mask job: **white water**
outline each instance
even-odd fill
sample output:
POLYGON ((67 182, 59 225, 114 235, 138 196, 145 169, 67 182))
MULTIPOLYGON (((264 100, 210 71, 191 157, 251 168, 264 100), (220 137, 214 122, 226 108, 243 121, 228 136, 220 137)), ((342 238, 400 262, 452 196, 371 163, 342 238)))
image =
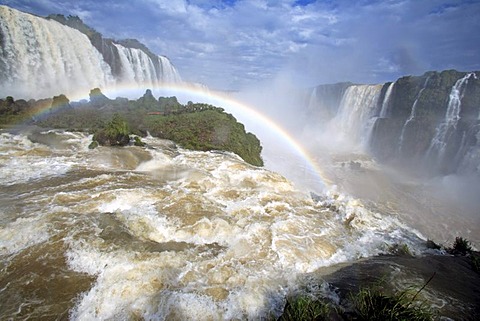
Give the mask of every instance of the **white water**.
POLYGON ((120 80, 122 82, 129 83, 144 84, 151 88, 157 86, 159 77, 158 77, 156 69, 150 57, 140 49, 132 48, 127 48, 118 44, 114 44, 118 51, 120 58, 122 69, 122 76, 120 80))
POLYGON ((182 81, 177 71, 167 58, 162 56, 157 56, 157 64, 142 50, 134 48, 127 48, 119 44, 114 44, 118 51, 121 63, 122 71, 122 75, 119 81, 120 83, 124 83, 130 86, 133 84, 137 84, 139 86, 146 86, 153 89, 157 88, 163 83, 177 83, 182 81))
POLYGON ((455 129, 460 118, 461 103, 464 93, 464 88, 468 83, 468 79, 472 76, 476 78, 475 73, 470 73, 457 80, 454 86, 453 86, 449 95, 449 99, 445 116, 445 120, 437 126, 435 135, 427 152, 427 156, 436 151, 439 155, 439 159, 442 159, 447 145, 449 135, 451 134, 451 130, 455 129))
MULTIPOLYGON (((372 210, 359 200, 342 194, 333 189, 313 200, 307 190, 300 190, 282 176, 269 170, 248 165, 232 154, 173 150, 170 144, 150 137, 145 139, 152 149, 129 147, 121 149, 101 147, 94 150, 87 149, 89 138, 83 134, 55 131, 23 135, 3 134, 0 144, 1 173, 14 173, 10 176, 0 175, 0 195, 3 206, 0 224, 0 260, 10 266, 9 271, 21 270, 34 283, 22 283, 22 278, 12 279, 6 293, 25 293, 18 302, 8 301, 12 305, 31 302, 47 307, 51 304, 40 289, 25 292, 24 287, 35 286, 45 276, 33 266, 26 268, 20 259, 27 255, 30 261, 47 262, 54 274, 48 276, 48 286, 62 288, 66 276, 80 278, 90 275, 95 280, 83 294, 78 293, 69 313, 72 320, 143 319, 213 320, 232 319, 256 319, 281 312, 286 294, 297 289, 297 278, 316 269, 384 252, 394 243, 406 243, 414 253, 422 250, 420 235, 395 217, 372 210), (59 251, 67 261, 47 261, 59 251), (66 166, 60 171, 51 168, 60 158, 66 166), (23 175, 33 165, 35 174, 23 175), (14 155, 20 161, 14 163, 7 161, 14 155)), ((47 310, 36 308, 17 312, 16 317, 40 317, 47 310)), ((7 305, 1 318, 11 317, 8 311, 16 310, 7 305)))
POLYGON ((5 6, 0 6, 0 33, 2 37, 2 43, 0 49, 0 97, 11 96, 18 98, 43 98, 61 94, 74 95, 81 93, 87 93, 93 88, 113 88, 124 85, 154 88, 164 83, 173 83, 182 82, 179 74, 167 58, 162 56, 157 56, 158 61, 153 61, 146 53, 139 49, 129 48, 116 44, 120 58, 121 66, 121 79, 115 79, 112 75, 110 66, 104 61, 102 56, 85 35, 79 31, 52 20, 46 19, 12 9, 5 6))
POLYGON ((0 32, 3 36, 3 43, 0 49, 0 63, 3 69, 0 81, 0 96, 21 96, 28 92, 33 97, 47 97, 63 93, 76 92, 80 89, 88 90, 96 86, 103 87, 113 83, 110 67, 103 61, 102 56, 91 44, 87 37, 78 31, 62 25, 58 22, 44 19, 14 10, 4 6, 0 6, 0 32))
POLYGON ((347 137, 353 138, 355 142, 361 145, 365 145, 368 141, 371 130, 373 126, 372 117, 377 105, 381 90, 382 85, 353 85, 348 87, 343 96, 340 105, 339 110, 336 116, 333 120, 334 125, 331 129, 338 133, 338 129, 334 128, 338 125, 341 132, 347 137))
POLYGON ((392 82, 387 89, 382 104, 381 110, 379 116, 381 118, 386 118, 390 101, 390 98, 395 82, 392 82))
POLYGON ((158 58, 161 70, 160 73, 160 80, 161 82, 170 83, 178 83, 182 82, 182 80, 178 72, 167 57, 163 56, 158 56, 158 58))

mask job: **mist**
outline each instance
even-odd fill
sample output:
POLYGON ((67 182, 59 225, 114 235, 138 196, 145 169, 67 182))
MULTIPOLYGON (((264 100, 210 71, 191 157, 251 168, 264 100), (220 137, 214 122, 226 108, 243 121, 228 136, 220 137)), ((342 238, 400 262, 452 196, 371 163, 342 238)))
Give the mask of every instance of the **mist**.
MULTIPOLYGON (((207 50, 199 56, 208 68, 206 73, 182 63, 178 71, 189 69, 184 79, 170 61, 133 48, 114 45, 111 49, 125 55, 135 53, 144 57, 138 61, 118 60, 98 52, 88 40, 69 28, 47 22, 37 17, 17 12, 11 18, 38 26, 44 33, 31 35, 42 40, 42 34, 50 34, 64 40, 71 36, 78 40, 71 46, 68 41, 59 41, 62 48, 58 57, 41 54, 42 59, 34 64, 24 64, 25 60, 34 59, 27 41, 18 41, 28 33, 21 31, 18 35, 9 29, 3 31, 4 37, 21 55, 10 54, 4 65, 11 65, 16 72, 2 87, 4 95, 19 96, 26 91, 33 97, 42 98, 63 93, 73 100, 94 87, 101 87, 111 99, 118 96, 139 97, 144 92, 132 88, 152 88, 155 95, 177 96, 182 103, 189 101, 207 102, 224 108, 231 113, 261 140, 266 167, 279 172, 299 185, 315 191, 324 191, 326 185, 350 195, 375 204, 398 203, 393 212, 402 212, 411 217, 418 217, 428 212, 475 219, 480 207, 474 192, 480 190, 478 175, 479 154, 474 128, 475 104, 467 107, 470 124, 457 124, 460 114, 450 119, 438 114, 439 123, 425 125, 414 121, 413 101, 406 104, 402 115, 389 119, 390 115, 380 117, 379 105, 388 105, 383 84, 405 74, 420 74, 429 68, 438 70, 442 66, 457 67, 458 59, 450 63, 428 56, 433 48, 453 50, 459 42, 470 44, 455 57, 465 57, 479 49, 468 41, 468 34, 458 37, 457 29, 450 28, 453 24, 464 30, 472 18, 464 19, 460 11, 474 4, 459 8, 440 7, 432 9, 429 5, 407 2, 394 5, 344 6, 341 15, 320 4, 307 5, 287 13, 275 5, 267 15, 270 24, 266 30, 261 16, 252 16, 249 22, 237 21, 226 23, 238 9, 242 12, 266 11, 246 3, 239 3, 222 9, 226 15, 209 20, 214 27, 219 20, 229 35, 234 35, 237 27, 246 28, 237 37, 221 35, 206 39, 203 47, 196 42, 192 51, 207 50), (185 88, 189 86, 183 79, 195 80, 191 72, 197 73, 198 80, 208 80, 211 88, 241 88, 224 96, 203 87, 169 91, 155 90, 170 82, 185 88), (430 134, 441 143, 435 145, 431 137, 418 144, 418 128, 432 126, 430 134), (63 67, 63 60, 73 60, 76 69, 66 72, 63 67), (457 40, 450 43, 437 42, 441 34, 457 40), (440 28, 428 28, 442 17, 440 28), (210 41, 222 40, 222 50, 210 41), (228 100, 232 98, 240 103, 229 106, 228 100), (295 21, 295 26, 286 25, 285 21, 295 21), (115 66, 121 66, 124 72, 115 71, 115 66), (435 172, 435 167, 448 170, 435 172), (406 28, 394 28, 399 23, 406 28), (413 8, 413 15, 405 14, 413 8), (422 195, 421 202, 416 195, 422 195)), ((417 76, 412 82, 412 97, 420 96, 418 84, 426 83, 424 76, 417 76)), ((38 53, 49 52, 50 42, 40 41, 38 53)), ((188 57, 175 51, 172 58, 186 61, 188 57)), ((449 79, 462 78, 463 74, 453 73, 449 79)), ((186 13, 196 8, 193 4, 185 7, 186 13)), ((450 88, 442 88, 447 101, 450 88)), ((207 13, 202 10, 196 11, 200 19, 207 13)), ((188 34, 182 34, 182 41, 188 43, 188 34)), ((474 91, 465 78, 465 88, 474 91)), ((476 76, 470 79, 470 84, 478 82, 476 76)), ((380 211, 390 211, 379 205, 380 211)), ((181 14, 174 10, 171 15, 181 14)))
MULTIPOLYGON (((480 201, 477 194, 480 189, 480 177, 476 171, 470 174, 461 173, 441 174, 428 172, 428 164, 408 164, 395 157, 385 162, 373 155, 369 143, 373 122, 378 116, 374 116, 382 99, 380 93, 381 85, 365 87, 356 87, 357 91, 345 91, 335 115, 328 108, 328 99, 314 98, 314 88, 300 87, 291 81, 296 76, 284 73, 271 82, 265 82, 258 86, 243 89, 235 94, 235 98, 261 112, 284 128, 302 147, 316 166, 321 169, 321 174, 327 183, 323 191, 332 191, 344 194, 357 199, 381 213, 400 217, 421 234, 442 244, 450 243, 459 235, 468 238, 476 247, 480 246, 480 201), (364 94, 363 99, 356 96, 357 101, 348 101, 348 94, 364 94), (371 114, 364 112, 370 108, 371 114)), ((304 158, 296 153, 266 126, 257 120, 248 118, 239 118, 247 127, 259 137, 264 148, 262 153, 267 167, 280 173, 297 184, 315 191, 315 184, 308 179, 314 174, 307 167, 304 158)))

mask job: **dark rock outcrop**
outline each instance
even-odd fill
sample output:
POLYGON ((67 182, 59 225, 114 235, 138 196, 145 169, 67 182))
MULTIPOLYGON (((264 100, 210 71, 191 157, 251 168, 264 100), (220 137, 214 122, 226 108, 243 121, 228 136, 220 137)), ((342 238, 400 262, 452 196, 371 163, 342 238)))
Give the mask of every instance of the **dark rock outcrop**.
MULTIPOLYGON (((427 306, 433 306, 433 311, 436 316, 458 320, 477 320, 480 316, 480 274, 472 268, 471 259, 465 256, 435 255, 428 255, 420 257, 414 257, 406 255, 400 256, 387 255, 365 259, 343 267, 339 267, 337 271, 321 278, 329 283, 332 287, 337 289, 341 304, 349 299, 349 295, 365 288, 372 287, 381 287, 383 292, 391 294, 414 288, 416 292, 430 280, 423 290, 419 292, 418 297, 427 306)), ((479 253, 471 253, 477 257, 479 253)))
POLYGON ((111 100, 103 94, 99 88, 95 88, 90 91, 89 96, 90 100, 90 104, 95 107, 102 107, 111 102, 111 100))
POLYGON ((373 85, 358 85, 347 83, 319 86, 313 89, 307 109, 308 117, 320 123, 333 120, 338 122, 338 126, 344 129, 354 124, 363 128, 355 133, 361 133, 362 137, 351 138, 365 143, 372 155, 382 162, 393 162, 398 165, 405 166, 428 175, 442 175, 454 173, 480 173, 480 78, 480 72, 459 72, 452 69, 440 72, 428 72, 420 76, 408 76, 400 78, 393 83, 386 83, 380 88, 373 85), (348 104, 360 104, 369 102, 370 106, 355 106, 349 109, 348 104), (359 93, 358 98, 352 96, 353 92, 359 93), (355 86, 355 90, 348 90, 355 86))
POLYGON ((418 166, 428 170, 433 174, 449 174, 464 170, 462 163, 471 151, 480 148, 477 136, 479 132, 480 98, 480 82, 474 73, 467 73, 451 70, 440 72, 430 72, 418 77, 403 77, 395 82, 390 99, 390 112, 386 118, 380 118, 376 120, 371 134, 370 149, 375 156, 384 161, 395 160, 406 165, 418 166))

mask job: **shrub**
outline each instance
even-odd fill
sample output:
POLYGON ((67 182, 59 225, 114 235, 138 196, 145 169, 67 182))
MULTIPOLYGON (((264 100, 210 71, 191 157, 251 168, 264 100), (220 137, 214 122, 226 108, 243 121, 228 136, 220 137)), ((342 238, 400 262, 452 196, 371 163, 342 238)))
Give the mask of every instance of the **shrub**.
POLYGON ((128 125, 124 119, 118 114, 115 114, 111 120, 104 127, 97 131, 93 137, 93 141, 97 141, 100 145, 111 146, 123 146, 128 145, 130 140, 129 135, 130 133, 128 125))

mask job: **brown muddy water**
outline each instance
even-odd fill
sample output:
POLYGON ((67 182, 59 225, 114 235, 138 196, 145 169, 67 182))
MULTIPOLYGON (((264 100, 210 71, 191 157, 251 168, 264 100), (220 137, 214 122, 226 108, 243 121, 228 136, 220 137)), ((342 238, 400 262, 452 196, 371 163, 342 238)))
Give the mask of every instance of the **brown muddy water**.
POLYGON ((407 244, 414 254, 424 251, 424 237, 395 215, 384 214, 360 200, 331 189, 312 197, 310 190, 299 187, 278 173, 248 165, 233 154, 220 152, 195 152, 177 148, 170 142, 147 137, 148 148, 133 147, 87 149, 91 138, 81 132, 37 131, 21 133, 0 133, 0 319, 70 320, 239 320, 281 315, 286 295, 299 288, 299 278, 308 273, 334 265, 386 252, 391 245, 398 243, 407 244))

